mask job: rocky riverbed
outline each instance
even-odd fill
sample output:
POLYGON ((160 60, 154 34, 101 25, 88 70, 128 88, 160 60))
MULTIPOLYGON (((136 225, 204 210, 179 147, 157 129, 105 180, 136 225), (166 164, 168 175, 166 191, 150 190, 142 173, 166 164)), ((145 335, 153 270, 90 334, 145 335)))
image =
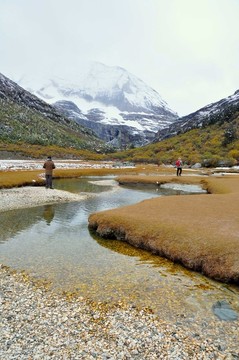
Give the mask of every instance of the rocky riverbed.
POLYGON ((190 359, 238 359, 238 321, 228 322, 223 322, 216 319, 211 323, 190 323, 186 326, 178 321, 174 323, 166 323, 148 309, 139 309, 122 304, 111 306, 100 303, 95 304, 80 297, 68 297, 64 295, 54 294, 43 285, 32 281, 26 275, 12 272, 7 268, 1 265, 0 272, 1 289, 0 293, 1 321, 0 358, 5 360, 12 359, 103 359, 190 359))

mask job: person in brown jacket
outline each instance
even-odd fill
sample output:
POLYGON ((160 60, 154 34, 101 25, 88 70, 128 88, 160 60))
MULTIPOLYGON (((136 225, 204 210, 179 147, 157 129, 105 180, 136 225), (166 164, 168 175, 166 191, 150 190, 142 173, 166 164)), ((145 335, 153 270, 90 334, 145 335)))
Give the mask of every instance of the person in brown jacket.
POLYGON ((55 169, 55 165, 53 161, 52 160, 51 156, 48 156, 48 157, 43 166, 43 167, 45 170, 46 186, 47 190, 48 188, 53 189, 52 184, 52 179, 53 169, 55 169))

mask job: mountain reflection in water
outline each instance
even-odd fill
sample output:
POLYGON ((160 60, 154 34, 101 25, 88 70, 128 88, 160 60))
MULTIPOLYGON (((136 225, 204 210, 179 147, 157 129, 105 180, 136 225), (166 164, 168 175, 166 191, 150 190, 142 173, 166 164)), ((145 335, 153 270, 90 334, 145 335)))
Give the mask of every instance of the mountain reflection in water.
POLYGON ((85 179, 61 180, 53 182, 56 188, 76 192, 90 192, 95 194, 89 198, 79 202, 51 205, 47 205, 29 209, 10 211, 0 214, 1 229, 0 242, 0 262, 13 268, 26 270, 31 276, 45 279, 51 282, 54 289, 76 292, 95 301, 115 302, 122 301, 138 306, 149 307, 160 313, 162 318, 185 317, 192 320, 197 316, 210 319, 215 316, 211 310, 213 304, 222 299, 226 300, 238 308, 238 289, 206 278, 200 274, 189 271, 167 260, 143 250, 137 249, 121 241, 100 239, 88 231, 88 217, 90 213, 135 203, 150 198, 175 193, 168 189, 153 188, 149 189, 145 187, 132 189, 119 187, 112 178, 96 178, 90 177, 85 179))

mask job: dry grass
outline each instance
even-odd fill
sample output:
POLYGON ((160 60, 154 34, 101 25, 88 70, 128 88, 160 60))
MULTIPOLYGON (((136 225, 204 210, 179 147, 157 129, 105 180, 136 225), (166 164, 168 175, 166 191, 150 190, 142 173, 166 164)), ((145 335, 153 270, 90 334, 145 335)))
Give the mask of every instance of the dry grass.
POLYGON ((35 170, 30 171, 26 170, 22 171, 0 171, 0 188, 8 188, 24 186, 31 185, 39 185, 43 184, 43 180, 40 176, 41 172, 43 171, 35 170))
POLYGON ((81 169, 63 169, 55 170, 54 173, 54 178, 72 178, 84 176, 102 176, 111 175, 132 174, 130 173, 136 174, 140 170, 133 168, 114 168, 110 169, 108 168, 98 168, 100 169, 94 168, 85 168, 81 169))
MULTIPOLYGON (((142 173, 147 174, 151 173, 155 166, 138 166, 135 168, 111 168, 113 169, 105 168, 87 168, 89 167, 79 169, 75 168, 67 169, 58 169, 54 170, 54 178, 74 178, 84 176, 97 176, 114 175, 133 174, 142 173)), ((0 171, 0 188, 8 188, 24 186, 29 185, 43 185, 44 181, 43 179, 44 175, 44 169, 40 170, 17 170, 0 171)), ((89 164, 94 165, 94 161, 89 164)))
POLYGON ((212 177, 188 176, 178 178, 174 177, 166 177, 158 176, 140 177, 123 177, 118 180, 123 183, 136 182, 152 183, 159 182, 178 182, 191 184, 200 183, 213 195, 173 196, 150 199, 134 205, 93 214, 89 217, 89 227, 102 236, 125 240, 134 246, 146 249, 180 263, 186 267, 203 273, 208 276, 221 281, 239 283, 239 176, 212 177))

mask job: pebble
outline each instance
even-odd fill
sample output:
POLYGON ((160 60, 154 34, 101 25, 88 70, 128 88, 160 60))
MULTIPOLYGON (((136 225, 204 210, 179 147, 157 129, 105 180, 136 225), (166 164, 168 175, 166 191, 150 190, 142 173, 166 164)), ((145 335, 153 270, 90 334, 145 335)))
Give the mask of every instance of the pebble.
POLYGON ((34 360, 39 359, 49 360, 70 359, 124 360, 131 359, 144 360, 169 359, 186 360, 190 359, 201 360, 210 359, 225 360, 239 359, 238 321, 221 323, 217 320, 209 326, 211 332, 209 337, 201 323, 190 324, 187 328, 186 324, 172 323, 167 323, 161 320, 159 316, 145 309, 141 309, 123 304, 112 304, 94 303, 81 297, 71 297, 55 293, 22 273, 14 272, 4 266, 0 266, 0 281, 1 285, 0 298, 1 321, 0 354, 0 359, 34 360))

